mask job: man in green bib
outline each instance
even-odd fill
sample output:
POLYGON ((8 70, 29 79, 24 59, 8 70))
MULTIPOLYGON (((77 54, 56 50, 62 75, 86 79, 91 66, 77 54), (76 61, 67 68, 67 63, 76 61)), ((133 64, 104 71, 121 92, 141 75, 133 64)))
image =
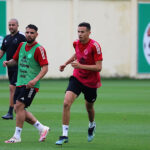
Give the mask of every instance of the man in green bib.
POLYGON ((4 142, 7 143, 14 143, 21 142, 21 134, 24 122, 25 121, 38 129, 40 133, 40 137, 39 141, 41 142, 45 140, 47 135, 49 132, 50 128, 40 123, 31 113, 26 110, 26 108, 30 106, 36 93, 38 92, 40 84, 40 79, 42 79, 47 72, 48 70, 48 62, 45 49, 38 43, 36 42, 36 38, 38 35, 37 30, 38 32, 38 29, 35 25, 31 24, 26 27, 26 31, 25 35, 26 35, 27 42, 21 42, 17 50, 12 59, 8 61, 4 61, 3 64, 5 66, 13 66, 18 64, 18 73, 17 80, 16 89, 14 97, 14 106, 16 114, 16 129, 14 134, 13 137, 6 141, 4 142))

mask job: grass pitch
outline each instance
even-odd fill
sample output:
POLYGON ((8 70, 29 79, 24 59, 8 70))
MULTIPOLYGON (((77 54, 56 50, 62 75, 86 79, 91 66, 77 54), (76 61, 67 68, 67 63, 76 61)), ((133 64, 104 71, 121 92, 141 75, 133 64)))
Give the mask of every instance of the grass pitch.
MULTIPOLYGON (((32 112, 36 116, 39 121, 48 126, 50 126, 51 130, 45 142, 41 143, 38 142, 39 134, 37 130, 32 126, 25 123, 22 133, 22 143, 6 144, 5 145, 4 141, 10 138, 14 134, 15 126, 15 120, 3 120, 0 118, 0 150, 57 150, 61 149, 72 150, 150 150, 150 143, 149 145, 150 138, 150 80, 131 80, 126 79, 122 80, 102 80, 103 85, 98 91, 98 96, 97 100, 95 104, 96 118, 95 118, 97 126, 95 139, 90 143, 87 142, 87 135, 88 121, 87 114, 85 109, 84 100, 82 95, 78 98, 72 106, 71 111, 71 117, 69 129, 69 143, 63 145, 62 147, 54 144, 62 132, 61 122, 64 93, 68 83, 68 80, 45 80, 41 81, 40 92, 36 96, 31 106, 28 110, 32 112)), ((8 81, 0 81, 0 117, 7 112, 8 108, 9 91, 8 86, 8 81)))

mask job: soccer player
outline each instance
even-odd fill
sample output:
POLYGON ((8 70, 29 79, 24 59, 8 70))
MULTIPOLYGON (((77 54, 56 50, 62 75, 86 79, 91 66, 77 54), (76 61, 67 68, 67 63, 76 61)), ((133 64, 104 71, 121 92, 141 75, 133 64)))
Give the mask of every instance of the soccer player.
POLYGON ((62 65, 60 67, 60 71, 64 71, 65 67, 69 64, 74 68, 73 74, 74 75, 70 77, 68 88, 66 89, 66 93, 65 95, 63 108, 62 125, 62 136, 60 136, 58 142, 57 140, 56 145, 61 145, 68 142, 68 133, 70 117, 70 110, 71 106, 75 100, 80 94, 81 92, 84 94, 86 109, 88 113, 89 124, 88 133, 88 142, 92 141, 94 137, 94 133, 96 126, 95 119, 94 102, 96 101, 97 95, 97 90, 101 85, 100 75, 99 71, 100 72, 102 68, 102 54, 100 45, 94 40, 89 38, 91 31, 91 27, 89 23, 83 22, 78 25, 78 36, 79 40, 76 40, 73 44, 73 45, 75 49, 75 54, 62 65))
POLYGON ((26 35, 27 42, 21 42, 17 50, 12 59, 8 61, 4 61, 3 64, 5 66, 12 66, 18 64, 18 70, 17 83, 14 98, 14 107, 16 114, 16 129, 14 134, 13 137, 6 141, 4 142, 7 143, 14 143, 21 142, 21 134, 24 122, 25 121, 32 125, 38 129, 40 133, 40 137, 39 141, 41 142, 45 140, 48 133, 50 129, 49 127, 45 126, 38 121, 31 113, 26 110, 27 107, 30 106, 36 93, 39 89, 40 83, 40 81, 47 72, 48 70, 48 62, 45 49, 38 43, 36 42, 36 38, 38 35, 38 28, 34 25, 31 24, 26 27, 26 31, 25 35, 26 35))
MULTIPOLYGON (((18 30, 19 24, 17 19, 10 19, 9 23, 8 21, 8 26, 10 33, 10 34, 5 37, 2 43, 1 49, 0 52, 0 59, 6 52, 6 59, 7 61, 11 59, 13 59, 12 58, 18 47, 21 42, 25 42, 26 40, 25 36, 20 32, 18 30)), ((16 86, 17 78, 17 72, 18 68, 17 65, 12 67, 7 67, 9 82, 10 83, 9 87, 10 91, 9 104, 9 109, 7 114, 1 117, 4 119, 13 119, 13 106, 14 108, 13 98, 16 86)))

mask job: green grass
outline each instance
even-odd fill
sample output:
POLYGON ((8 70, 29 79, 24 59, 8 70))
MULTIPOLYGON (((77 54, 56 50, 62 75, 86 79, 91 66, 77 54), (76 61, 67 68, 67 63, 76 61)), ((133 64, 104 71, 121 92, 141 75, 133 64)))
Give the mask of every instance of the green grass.
MULTIPOLYGON (((0 117, 0 150, 57 150, 61 149, 72 150, 149 150, 150 148, 150 80, 133 80, 129 79, 119 80, 105 80, 101 80, 103 85, 98 91, 98 96, 97 100, 95 104, 96 118, 95 118, 97 125, 96 131, 96 135, 94 141, 90 143, 87 142, 87 135, 88 121, 87 114, 85 109, 84 100, 82 95, 78 98, 72 106, 71 111, 71 116, 69 132, 69 143, 62 146, 62 147, 55 145, 56 141, 61 134, 61 123, 62 109, 64 94, 66 88, 69 80, 42 80, 41 85, 40 92, 36 96, 31 106, 28 110, 32 112, 38 119, 42 123, 51 127, 51 131, 47 138, 45 142, 41 143, 38 142, 39 136, 38 131, 32 126, 25 123, 22 134, 22 142, 13 144, 5 144, 4 141, 11 137, 14 133, 15 127, 15 120, 2 120, 0 117)), ((4 115, 8 108, 8 101, 9 97, 8 86, 8 81, 0 81, 0 116, 4 115)))

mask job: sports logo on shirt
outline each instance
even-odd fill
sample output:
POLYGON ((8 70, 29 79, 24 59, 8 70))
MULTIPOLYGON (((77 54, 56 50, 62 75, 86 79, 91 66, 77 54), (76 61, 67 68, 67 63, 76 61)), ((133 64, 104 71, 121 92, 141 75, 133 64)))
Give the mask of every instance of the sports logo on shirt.
POLYGON ((16 37, 13 41, 14 44, 16 44, 18 40, 17 39, 16 37))
POLYGON ((32 56, 31 52, 30 55, 29 53, 27 57, 29 58, 33 57, 32 56))
POLYGON ((85 56, 86 55, 88 54, 88 50, 86 48, 84 51, 85 56))
POLYGON ((144 55, 148 64, 150 65, 150 23, 149 23, 146 28, 144 35, 143 42, 143 47, 144 55))

